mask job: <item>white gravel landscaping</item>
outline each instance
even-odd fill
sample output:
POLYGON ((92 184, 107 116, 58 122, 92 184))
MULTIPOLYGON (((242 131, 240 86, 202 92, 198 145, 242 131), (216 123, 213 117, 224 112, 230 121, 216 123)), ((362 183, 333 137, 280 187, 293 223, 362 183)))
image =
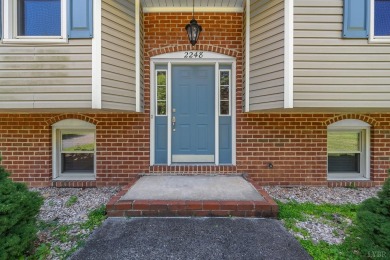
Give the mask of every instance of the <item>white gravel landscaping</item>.
POLYGON ((32 188, 29 190, 38 191, 44 198, 44 204, 41 208, 39 216, 39 219, 45 221, 58 221, 59 224, 73 224, 80 223, 87 220, 87 216, 88 212, 99 207, 100 206, 107 203, 109 199, 119 191, 119 187, 86 188, 85 189, 79 188, 61 188, 47 187, 45 188, 32 188), (69 206, 66 205, 69 200, 73 196, 77 197, 76 201, 73 205, 69 206))
POLYGON ((119 191, 121 187, 85 188, 87 189, 77 188, 61 188, 47 187, 45 188, 31 188, 30 190, 39 192, 44 198, 44 204, 41 208, 38 218, 50 227, 39 231, 37 245, 42 244, 47 244, 50 248, 50 253, 47 259, 64 259, 68 256, 68 252, 76 247, 81 240, 86 238, 93 231, 81 228, 80 225, 88 220, 88 213, 93 210, 98 208, 107 203, 111 197, 119 191))
POLYGON ((282 187, 280 186, 265 186, 264 188, 269 194, 273 198, 283 202, 295 201, 299 203, 310 202, 316 204, 330 203, 331 204, 358 204, 366 199, 371 197, 376 196, 377 192, 381 189, 380 187, 364 188, 344 188, 340 187, 332 188, 325 187, 305 186, 282 187))
MULTIPOLYGON (((359 204, 369 198, 376 196, 378 191, 380 190, 380 187, 364 188, 345 188, 339 187, 335 188, 304 186, 291 187, 267 186, 263 188, 268 192, 271 197, 284 203, 293 202, 303 203, 308 202, 316 204, 325 204, 325 203, 337 205, 348 204, 359 204)), ((343 242, 345 238, 345 228, 352 224, 352 221, 337 214, 333 214, 331 220, 324 218, 316 218, 312 216, 306 216, 306 221, 298 221, 295 226, 308 232, 308 236, 289 230, 294 236, 304 239, 310 239, 315 243, 323 241, 329 244, 339 244, 343 242)))
MULTIPOLYGON (((101 206, 107 203, 109 199, 119 191, 121 187, 113 187, 91 188, 82 189, 78 188, 57 188, 49 187, 47 188, 32 188, 29 190, 38 191, 45 199, 44 204, 41 209, 38 219, 50 224, 59 226, 38 233, 39 240, 37 245, 44 243, 50 244, 51 252, 48 259, 64 259, 64 253, 76 247, 78 242, 79 237, 87 237, 91 231, 80 228, 80 224, 85 222, 88 218, 88 212, 101 206), (64 226, 69 228, 64 232, 68 234, 70 238, 62 240, 58 234, 64 226), (53 234, 57 231, 57 235, 53 234)), ((310 202, 317 204, 327 203, 336 204, 344 204, 348 203, 357 204, 368 198, 376 195, 380 188, 360 188, 356 189, 346 188, 310 187, 305 186, 295 187, 266 186, 265 189, 273 198, 283 202, 295 201, 299 203, 310 202)), ((317 242, 322 240, 329 243, 336 244, 341 243, 345 237, 343 226, 350 224, 349 220, 341 220, 344 225, 338 226, 333 224, 340 221, 336 215, 333 222, 327 219, 320 219, 310 217, 305 221, 297 222, 298 227, 306 230, 310 234, 312 241, 317 242)), ((301 234, 290 232, 297 236, 303 238, 301 234)))

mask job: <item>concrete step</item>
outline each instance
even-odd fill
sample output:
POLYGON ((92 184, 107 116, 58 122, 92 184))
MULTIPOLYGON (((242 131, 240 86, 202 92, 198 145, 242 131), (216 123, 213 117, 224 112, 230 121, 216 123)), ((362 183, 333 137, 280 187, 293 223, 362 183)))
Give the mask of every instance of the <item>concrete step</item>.
POLYGON ((107 211, 109 217, 115 217, 186 216, 213 217, 258 217, 277 218, 278 206, 264 190, 250 179, 239 176, 215 175, 177 176, 165 175, 163 176, 143 176, 127 185, 115 196, 111 199, 107 205, 107 211))

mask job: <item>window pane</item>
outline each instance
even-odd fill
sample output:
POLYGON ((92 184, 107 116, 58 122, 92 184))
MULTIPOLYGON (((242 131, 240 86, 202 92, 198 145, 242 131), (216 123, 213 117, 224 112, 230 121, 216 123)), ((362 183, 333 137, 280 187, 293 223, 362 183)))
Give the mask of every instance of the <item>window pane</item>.
POLYGON ((157 104, 157 114, 160 115, 166 115, 166 102, 164 101, 158 101, 157 104))
POLYGON ((72 133, 63 133, 62 136, 62 151, 79 151, 94 151, 95 149, 95 134, 93 133, 87 133, 76 132, 72 133))
POLYGON ((347 172, 352 173, 360 173, 360 154, 356 154, 350 153, 352 154, 329 154, 328 157, 328 172, 332 173, 337 172, 343 173, 347 172))
POLYGON ((229 71, 220 71, 220 85, 229 85, 229 71))
POLYGON ((158 71, 157 74, 157 85, 166 85, 166 72, 164 71, 158 71))
POLYGON ((223 115, 229 115, 229 101, 221 101, 220 104, 220 114, 223 115))
POLYGON ((157 89, 157 100, 160 101, 165 101, 166 99, 166 87, 164 86, 158 86, 157 89))
POLYGON ((18 36, 61 36, 61 0, 18 0, 18 36))
POLYGON ((378 36, 390 36, 390 0, 375 0, 375 35, 378 36))
POLYGON ((226 100, 229 101, 229 87, 227 86, 221 86, 220 91, 221 91, 220 95, 220 99, 222 100, 226 100))
POLYGON ((66 154, 62 154, 62 173, 73 173, 75 172, 80 173, 93 173, 94 171, 94 154, 90 153, 87 154, 83 153, 64 153, 66 154))
POLYGON ((330 131, 332 132, 328 132, 328 153, 333 152, 347 151, 354 152, 359 152, 360 150, 360 133, 356 132, 341 132, 333 131, 335 132, 330 131))

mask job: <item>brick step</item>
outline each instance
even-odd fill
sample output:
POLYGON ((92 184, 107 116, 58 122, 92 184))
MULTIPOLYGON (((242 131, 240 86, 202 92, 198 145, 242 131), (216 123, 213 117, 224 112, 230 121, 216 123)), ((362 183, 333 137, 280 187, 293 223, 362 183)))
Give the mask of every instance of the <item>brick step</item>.
POLYGON ((159 216, 164 217, 171 216, 192 217, 190 216, 205 217, 253 217, 276 218, 278 213, 278 206, 266 192, 260 187, 252 182, 252 184, 264 199, 260 201, 254 200, 237 201, 235 200, 125 200, 121 199, 137 180, 134 180, 133 182, 125 186, 118 194, 111 198, 106 207, 107 213, 109 217, 154 217, 159 216))
POLYGON ((115 203, 111 203, 107 204, 107 212, 109 217, 139 217, 162 216, 187 216, 210 217, 254 217, 277 218, 278 207, 267 202, 261 201, 180 201, 150 200, 119 200, 115 203))

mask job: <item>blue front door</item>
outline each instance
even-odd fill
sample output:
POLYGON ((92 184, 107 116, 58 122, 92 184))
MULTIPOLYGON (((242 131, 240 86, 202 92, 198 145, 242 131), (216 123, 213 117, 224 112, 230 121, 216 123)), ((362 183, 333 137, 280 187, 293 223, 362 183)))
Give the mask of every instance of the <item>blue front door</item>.
POLYGON ((192 66, 186 65, 174 65, 172 68, 172 147, 172 163, 212 163, 216 161, 214 155, 215 147, 215 69, 213 65, 192 66))

